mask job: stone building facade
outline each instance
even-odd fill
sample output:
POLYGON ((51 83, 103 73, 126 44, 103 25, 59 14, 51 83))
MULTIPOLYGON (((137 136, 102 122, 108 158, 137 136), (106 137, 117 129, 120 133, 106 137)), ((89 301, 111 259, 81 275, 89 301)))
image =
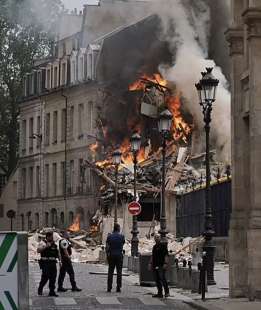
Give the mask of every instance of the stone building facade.
POLYGON ((261 114, 260 104, 261 86, 261 5, 260 0, 232 0, 232 24, 226 34, 230 45, 230 52, 232 63, 231 83, 232 97, 232 161, 233 173, 232 194, 233 208, 230 226, 230 296, 235 297, 245 296, 250 298, 261 297, 261 184, 260 180, 261 166, 261 124, 260 120, 261 114))
POLYGON ((103 76, 97 74, 103 43, 116 33, 139 20, 143 17, 144 11, 139 10, 139 6, 144 7, 145 3, 137 3, 137 8, 125 1, 106 0, 101 2, 99 6, 91 5, 85 5, 84 10, 78 14, 74 12, 62 18, 57 42, 54 51, 54 55, 49 59, 37 60, 32 72, 28 73, 24 79, 24 92, 22 101, 20 105, 20 157, 18 169, 18 190, 17 229, 29 230, 44 226, 53 226, 66 227, 71 224, 76 215, 80 215, 82 227, 87 227, 91 217, 99 207, 98 178, 84 162, 94 158, 89 146, 95 143, 98 135, 97 130, 97 116, 103 85, 108 82, 103 76), (127 11, 130 19, 125 20, 118 12, 127 11), (107 23, 103 22, 109 16, 114 17, 107 23))

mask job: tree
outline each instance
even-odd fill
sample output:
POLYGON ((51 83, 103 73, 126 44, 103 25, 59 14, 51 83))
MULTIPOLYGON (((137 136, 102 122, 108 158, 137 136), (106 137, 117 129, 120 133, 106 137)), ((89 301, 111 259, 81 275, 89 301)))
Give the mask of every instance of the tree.
POLYGON ((0 5, 0 166, 5 170, 8 176, 12 172, 16 165, 18 157, 18 129, 19 101, 22 95, 22 83, 24 75, 30 71, 36 58, 40 58, 47 57, 52 55, 56 27, 59 17, 63 10, 62 4, 60 0, 1 0, 0 5))

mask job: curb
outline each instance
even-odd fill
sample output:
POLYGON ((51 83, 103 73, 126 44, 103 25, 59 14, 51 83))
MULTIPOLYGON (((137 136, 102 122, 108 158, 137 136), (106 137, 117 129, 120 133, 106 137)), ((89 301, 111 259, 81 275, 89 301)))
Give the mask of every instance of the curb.
POLYGON ((221 308, 208 304, 207 304, 204 302, 188 301, 184 301, 182 302, 188 305, 194 309, 199 310, 222 310, 221 308))

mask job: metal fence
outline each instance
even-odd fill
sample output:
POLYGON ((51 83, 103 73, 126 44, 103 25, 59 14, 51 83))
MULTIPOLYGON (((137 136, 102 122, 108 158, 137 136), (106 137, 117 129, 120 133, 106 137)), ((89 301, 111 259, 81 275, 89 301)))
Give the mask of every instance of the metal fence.
MULTIPOLYGON (((177 237, 185 237, 189 236, 194 237, 201 235, 204 231, 205 215, 205 189, 200 189, 192 192, 181 195, 177 197, 177 215, 176 219, 177 229, 177 237)), ((213 220, 215 231, 215 236, 219 237, 224 236, 228 236, 230 216, 232 207, 231 190, 231 180, 211 186, 211 198, 213 214, 213 220)))

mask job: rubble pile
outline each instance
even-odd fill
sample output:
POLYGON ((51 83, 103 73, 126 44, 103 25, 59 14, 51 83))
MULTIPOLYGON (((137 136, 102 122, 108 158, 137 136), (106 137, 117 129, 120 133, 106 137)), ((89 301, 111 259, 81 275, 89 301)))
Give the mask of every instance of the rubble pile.
MULTIPOLYGON (((72 252, 72 261, 76 263, 98 263, 100 251, 104 251, 105 246, 101 244, 96 243, 95 238, 88 237, 88 233, 86 232, 83 234, 76 234, 76 236, 72 235, 70 237, 70 241, 73 245, 72 252)), ((168 234, 168 248, 171 254, 176 254, 176 257, 180 260, 190 260, 191 256, 189 252, 190 248, 188 245, 196 239, 189 238, 185 238, 182 242, 177 240, 172 234, 168 234)), ((37 248, 40 242, 45 238, 45 234, 48 230, 48 227, 38 232, 36 232, 29 235, 28 244, 28 251, 29 261, 33 262, 39 260, 40 256, 37 252, 37 248)), ((145 237, 139 239, 139 251, 141 254, 146 253, 150 253, 154 244, 154 239, 145 237)), ((125 255, 131 255, 131 240, 126 240, 124 247, 125 255)), ((58 241, 62 238, 59 231, 54 231, 54 240, 58 246, 58 241)), ((158 227, 156 227, 157 232, 158 227)))

